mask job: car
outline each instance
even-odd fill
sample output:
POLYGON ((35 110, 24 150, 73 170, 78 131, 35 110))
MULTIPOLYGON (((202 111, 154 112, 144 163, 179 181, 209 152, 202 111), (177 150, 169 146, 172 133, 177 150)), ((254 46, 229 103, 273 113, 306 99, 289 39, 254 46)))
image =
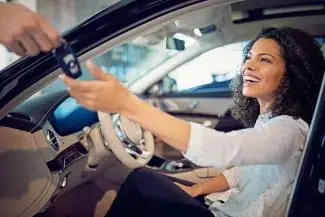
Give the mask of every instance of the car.
MULTIPOLYGON (((303 29, 316 37, 324 52, 325 30, 325 1, 292 0, 267 2, 254 0, 239 1, 223 0, 147 0, 118 1, 63 34, 63 38, 69 43, 80 61, 83 74, 79 79, 88 80, 93 79, 85 66, 85 61, 90 59, 103 69, 110 72, 141 98, 164 111, 186 120, 200 123, 208 127, 227 132, 245 127, 231 117, 231 82, 238 72, 242 57, 241 49, 265 26, 289 26, 303 29)), ((194 182, 199 182, 216 174, 221 170, 199 167, 183 159, 181 153, 163 144, 149 132, 120 115, 91 111, 83 107, 70 97, 65 85, 58 77, 63 71, 51 52, 19 59, 0 72, 0 168, 2 172, 0 190, 0 216, 103 216, 109 208, 118 189, 133 168, 146 167, 161 173, 194 182)), ((268 211, 268 216, 324 216, 323 211, 325 184, 324 164, 325 124, 325 79, 322 86, 297 177, 292 191, 285 192, 268 211)))

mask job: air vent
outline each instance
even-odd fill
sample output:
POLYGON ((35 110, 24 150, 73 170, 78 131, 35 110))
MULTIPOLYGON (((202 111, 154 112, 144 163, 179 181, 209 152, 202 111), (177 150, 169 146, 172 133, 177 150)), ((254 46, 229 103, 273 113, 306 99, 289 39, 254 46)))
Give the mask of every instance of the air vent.
POLYGON ((47 140, 50 144, 53 149, 57 151, 59 150, 59 143, 53 131, 52 131, 48 129, 46 131, 46 138, 47 140))

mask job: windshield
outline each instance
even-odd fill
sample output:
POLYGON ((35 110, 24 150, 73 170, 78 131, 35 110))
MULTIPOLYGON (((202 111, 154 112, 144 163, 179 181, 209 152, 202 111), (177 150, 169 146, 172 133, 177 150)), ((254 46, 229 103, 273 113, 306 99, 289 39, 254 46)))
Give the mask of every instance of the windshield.
MULTIPOLYGON (((191 47, 196 46, 201 42, 194 37, 188 36, 177 32, 178 29, 174 29, 175 33, 171 34, 163 29, 169 29, 171 25, 176 25, 173 23, 163 27, 160 29, 138 37, 128 41, 111 49, 106 52, 92 58, 93 62, 107 72, 112 74, 124 84, 128 86, 141 77, 151 72, 155 68, 172 58, 180 54, 188 51, 191 47)), ((49 86, 42 90, 43 93, 55 91, 66 88, 62 81, 57 80, 49 86)), ((83 80, 89 80, 94 79, 87 69, 84 61, 81 65, 83 75, 78 79, 83 80)))
POLYGON ((227 45, 221 46, 208 51, 189 61, 172 71, 169 75, 169 77, 177 82, 177 90, 178 92, 187 90, 192 88, 196 88, 202 85, 213 83, 222 82, 230 80, 234 78, 236 74, 240 71, 240 67, 242 62, 243 54, 243 49, 249 41, 244 41, 242 42, 238 42, 227 45))
POLYGON ((144 38, 139 38, 137 39, 114 48, 106 53, 95 58, 93 60, 96 64, 100 66, 106 71, 114 75, 123 83, 127 86, 136 80, 140 77, 148 73, 150 70, 163 63, 170 58, 182 51, 173 50, 166 48, 165 41, 164 39, 154 44, 147 44, 153 42, 143 41, 140 40, 144 38))

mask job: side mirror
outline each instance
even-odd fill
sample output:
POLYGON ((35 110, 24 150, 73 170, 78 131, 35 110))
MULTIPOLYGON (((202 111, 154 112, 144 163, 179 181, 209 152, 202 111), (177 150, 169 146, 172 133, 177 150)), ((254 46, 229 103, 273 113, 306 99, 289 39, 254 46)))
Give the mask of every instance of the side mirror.
POLYGON ((177 84, 176 80, 167 76, 160 80, 155 84, 150 87, 146 92, 146 94, 153 95, 157 96, 165 94, 173 93, 177 92, 177 84))
POLYGON ((167 37, 166 44, 166 48, 169 49, 180 51, 184 51, 185 49, 185 41, 172 37, 167 37))
POLYGON ((151 86, 148 90, 149 91, 146 91, 148 95, 158 95, 159 93, 160 88, 159 90, 159 84, 155 84, 151 86))

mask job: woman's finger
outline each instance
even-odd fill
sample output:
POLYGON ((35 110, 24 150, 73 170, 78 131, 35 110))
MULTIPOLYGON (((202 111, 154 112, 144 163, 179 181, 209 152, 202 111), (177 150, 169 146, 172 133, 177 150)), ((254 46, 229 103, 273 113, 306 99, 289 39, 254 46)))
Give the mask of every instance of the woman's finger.
POLYGON ((71 96, 75 97, 73 98, 78 98, 82 99, 80 98, 87 100, 91 100, 96 101, 96 93, 92 92, 84 92, 73 90, 70 89, 69 91, 71 96))
POLYGON ((107 72, 106 72, 92 62, 93 61, 88 60, 86 63, 88 69, 95 78, 102 81, 108 81, 114 79, 115 79, 114 76, 111 75, 107 72))
POLYGON ((92 110, 96 110, 95 107, 94 100, 92 100, 86 97, 81 93, 75 92, 70 92, 70 96, 75 99, 78 104, 82 105, 82 106, 92 110))
POLYGON ((90 110, 97 111, 96 107, 94 106, 93 102, 85 99, 79 99, 81 100, 77 100, 77 103, 90 110))
POLYGON ((96 105, 98 104, 99 105, 101 101, 97 99, 96 93, 92 92, 85 93, 83 92, 78 91, 70 90, 70 96, 71 96, 77 100, 84 102, 84 101, 88 101, 88 103, 91 102, 91 104, 96 105))
POLYGON ((76 99, 89 99, 88 96, 89 95, 87 95, 83 92, 77 91, 79 90, 69 89, 69 91, 70 95, 76 99))
POLYGON ((79 81, 75 79, 71 78, 68 76, 64 74, 61 74, 60 76, 60 80, 61 78, 67 86, 68 85, 70 89, 72 89, 79 90, 83 85, 82 83, 84 82, 80 81, 79 81))
POLYGON ((72 89, 77 89, 79 85, 79 82, 78 81, 67 76, 63 74, 62 74, 58 77, 63 80, 63 82, 67 85, 72 89))
POLYGON ((102 84, 101 81, 95 81, 97 80, 89 81, 81 81, 71 78, 70 77, 63 74, 59 76, 64 82, 65 84, 69 86, 70 89, 78 91, 85 92, 95 91, 100 89, 102 84))

